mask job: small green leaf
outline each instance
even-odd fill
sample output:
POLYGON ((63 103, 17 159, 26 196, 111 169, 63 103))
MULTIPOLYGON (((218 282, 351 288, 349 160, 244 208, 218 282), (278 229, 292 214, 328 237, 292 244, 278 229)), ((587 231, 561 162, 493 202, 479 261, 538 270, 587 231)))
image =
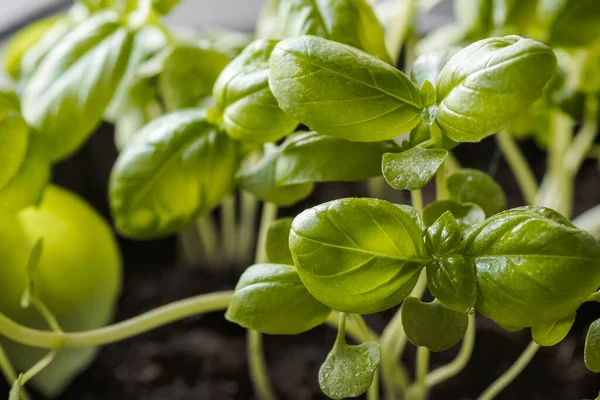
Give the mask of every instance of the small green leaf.
POLYGON ((441 149, 427 149, 420 147, 415 147, 400 153, 387 153, 383 155, 382 166, 383 175, 390 186, 397 190, 418 190, 425 186, 435 175, 448 155, 448 151, 441 149))
POLYGON ((597 373, 600 373, 600 318, 591 324, 588 331, 586 338, 584 353, 584 360, 587 367, 590 370, 597 373))
POLYGON ((416 345, 425 347, 432 351, 437 352, 447 350, 459 342, 465 334, 468 324, 468 318, 466 314, 450 310, 445 307, 439 302, 435 300, 430 303, 423 302, 417 298, 413 297, 408 297, 404 302, 401 309, 402 323, 407 337, 410 342, 416 345))
POLYGON ((8 400, 22 400, 21 391, 22 393, 22 374, 13 382, 9 395, 8 400))
POLYGON ((473 261, 467 257, 457 254, 453 254, 434 260, 427 264, 426 269, 428 281, 428 286, 432 295, 443 305, 447 308, 451 310, 463 313, 468 313, 472 312, 476 299, 476 272, 473 261))
POLYGON ((379 345, 374 342, 366 342, 356 346, 351 346, 344 343, 340 344, 336 342, 336 344, 329 354, 319 370, 319 384, 323 392, 329 397, 333 399, 341 399, 357 397, 366 392, 373 382, 374 375, 379 365, 381 358, 381 351, 379 345))
POLYGON ((313 36, 305 36, 286 40, 277 44, 270 58, 270 73, 269 84, 280 106, 285 112, 317 132, 354 141, 370 142, 392 139, 414 128, 420 122, 420 113, 423 106, 418 88, 400 71, 374 57, 352 47, 313 36))
POLYGON ((165 236, 179 231, 191 223, 193 219, 217 206, 234 186, 234 173, 238 163, 238 145, 207 120, 205 111, 192 109, 175 112, 156 119, 142 129, 120 155, 115 164, 111 173, 109 193, 112 214, 119 232, 129 237, 146 238, 165 236))
POLYGON ((295 268, 287 265, 271 264, 257 264, 248 268, 241 276, 236 287, 233 299, 225 315, 226 319, 248 329, 252 329, 267 334, 284 334, 295 335, 309 330, 323 323, 329 315, 332 310, 319 302, 307 291, 299 277, 295 268))
POLYGON ((461 50, 451 58, 440 74, 437 86, 438 113, 437 121, 444 133, 451 139, 458 142, 477 142, 505 127, 523 111, 533 104, 542 94, 543 88, 554 73, 557 64, 556 57, 550 48, 539 42, 513 35, 504 37, 481 40, 461 50))
POLYGON ((25 291, 21 299, 21 307, 25 308, 29 307, 32 297, 36 295, 35 281, 40 258, 43 248, 43 238, 39 238, 35 243, 31 250, 26 270, 27 272, 27 280, 28 280, 25 291))
POLYGON ((564 318, 555 322, 532 327, 531 331, 533 340, 538 344, 542 346, 554 346, 563 340, 568 334, 575 321, 576 313, 574 313, 564 318))
POLYGON ((432 253, 436 255, 446 255, 456 250, 460 246, 462 239, 462 233, 461 229, 452 213, 449 211, 445 211, 427 230, 427 244, 431 250, 432 253))
POLYGON ((310 0, 268 0, 264 6, 257 24, 257 36, 261 38, 278 40, 307 35, 313 35, 355 47, 368 53, 386 62, 392 63, 387 52, 382 28, 370 5, 364 0, 330 0, 325 2, 310 0))
POLYGON ((381 311, 400 303, 413 288, 424 264, 429 261, 422 238, 422 229, 409 214, 397 206, 382 200, 363 198, 352 198, 332 201, 304 211, 294 219, 290 236, 290 249, 302 280, 308 289, 317 299, 335 310, 367 314, 381 311))
POLYGON ((600 285, 600 244, 588 233, 573 226, 566 218, 551 210, 541 207, 528 207, 498 213, 470 231, 463 243, 461 254, 473 259, 477 272, 477 300, 476 309, 499 324, 526 327, 545 325, 567 317, 577 310, 600 285))
MULTIPOLYGON (((26 157, 30 131, 28 126, 19 113, 14 111, 6 112, 0 108, 0 161, 0 190, 8 184, 18 173, 24 162, 26 157)), ((0 93, 0 97, 3 97, 3 93, 0 93)))
POLYGON ((265 40, 257 40, 248 45, 222 72, 214 85, 213 94, 217 109, 223 113, 223 127, 228 135, 237 140, 259 143, 274 142, 294 131, 299 123, 280 109, 269 87, 269 58, 277 42, 265 40))
POLYGON ((447 184, 451 199, 460 203, 475 203, 483 209, 488 217, 502 211, 506 208, 507 201, 502 187, 495 182, 489 175, 481 171, 472 169, 461 169, 448 176, 447 184))
POLYGON ((165 104, 166 109, 170 111, 185 108, 197 107, 202 99, 212 94, 214 84, 222 71, 230 61, 226 55, 216 51, 191 45, 184 45, 173 48, 163 61, 162 71, 158 76, 158 88, 165 104))
POLYGON ((294 218, 283 218, 274 222, 270 225, 267 233, 266 246, 266 253, 268 261, 271 263, 290 265, 294 265, 293 259, 289 247, 289 236, 293 219, 294 218))
POLYGON ((24 88, 22 105, 24 118, 33 129, 48 157, 54 161, 63 159, 70 155, 82 145, 101 120, 104 112, 124 75, 132 46, 133 34, 120 24, 119 15, 109 10, 95 15, 68 33, 44 58, 24 88))
POLYGON ((463 232, 467 232, 474 226, 484 221, 485 219, 485 213, 476 203, 459 203, 452 200, 440 200, 430 204, 423 210, 423 219, 426 226, 432 226, 438 218, 448 211, 452 213, 463 232))

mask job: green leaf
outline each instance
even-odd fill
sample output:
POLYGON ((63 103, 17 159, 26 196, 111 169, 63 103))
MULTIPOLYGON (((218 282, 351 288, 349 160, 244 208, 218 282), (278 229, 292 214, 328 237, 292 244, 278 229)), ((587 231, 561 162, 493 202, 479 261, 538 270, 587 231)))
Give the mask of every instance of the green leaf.
POLYGON ((496 25, 504 27, 503 32, 509 32, 513 30, 516 32, 527 32, 530 27, 531 26, 537 23, 537 18, 532 18, 532 16, 536 14, 539 0, 495 0, 494 19, 496 25))
POLYGON ((427 80, 435 86, 442 70, 447 63, 461 48, 451 46, 451 47, 423 54, 417 57, 410 70, 410 77, 417 87, 421 87, 427 80))
POLYGON ((20 74, 21 62, 23 55, 46 34, 50 31, 55 24, 65 18, 65 14, 58 14, 38 20, 18 32, 7 44, 3 51, 2 61, 7 72, 14 79, 18 79, 20 74))
MULTIPOLYGON (((18 173, 24 162, 26 156, 30 132, 26 123, 18 112, 10 111, 4 114, 0 108, 0 160, 3 160, 0 164, 0 190, 6 186, 18 173)), ((3 97, 1 92, 0 97, 3 97)))
POLYGON ((407 214, 419 228, 423 233, 425 232, 427 228, 424 224, 422 220, 421 215, 417 209, 409 205, 403 204, 393 204, 407 214))
POLYGON ((421 228, 410 215, 397 206, 382 200, 363 198, 334 200, 304 211, 294 219, 289 241, 290 249, 302 280, 311 294, 321 302, 336 310, 364 314, 378 312, 394 306, 402 301, 415 285, 423 265, 429 261, 422 238, 421 228))
POLYGON ((51 168, 51 164, 37 149, 36 144, 30 142, 25 157, 19 168, 18 172, 0 189, 0 210, 5 210, 11 212, 15 212, 31 205, 37 205, 41 201, 44 190, 50 179, 51 168))
POLYGON ((381 350, 378 344, 374 342, 366 342, 356 346, 351 346, 344 343, 336 343, 336 344, 327 357, 325 361, 321 366, 319 372, 319 384, 322 390, 329 398, 336 399, 341 399, 357 397, 366 392, 373 382, 374 375, 379 365, 381 358, 381 350))
POLYGON ((314 186, 314 182, 307 182, 281 186, 276 183, 276 173, 277 159, 280 153, 277 148, 268 145, 265 149, 263 157, 257 162, 252 162, 256 158, 254 154, 250 154, 237 172, 236 179, 241 187, 263 201, 271 202, 280 206, 289 206, 307 197, 312 193, 314 186))
POLYGON ((271 263, 275 263, 289 265, 295 265, 289 248, 289 236, 293 219, 294 218, 283 218, 274 222, 270 225, 267 233, 266 246, 266 250, 267 260, 271 263))
POLYGON ((596 0, 542 0, 540 3, 540 18, 545 29, 545 41, 556 47, 584 47, 591 44, 600 38, 600 10, 596 0))
POLYGON ((420 113, 423 106, 419 91, 406 75, 391 66, 353 47, 312 36, 305 36, 280 42, 274 49, 270 59, 270 87, 281 108, 288 114, 319 133, 356 141, 370 142, 392 139, 414 128, 420 122, 420 113))
POLYGON ((197 107, 202 99, 212 94, 214 84, 222 71, 230 61, 225 54, 212 50, 189 45, 175 47, 163 61, 163 69, 158 78, 158 87, 167 110, 174 110, 185 108, 197 107))
POLYGON ((167 14, 171 12, 173 8, 175 8, 180 2, 180 0, 152 0, 152 7, 161 14, 167 14))
POLYGON ((40 258, 43 248, 43 238, 39 238, 34 244, 31 250, 28 261, 26 270, 27 272, 27 284, 25 290, 21 299, 21 307, 25 308, 29 307, 32 297, 37 295, 36 292, 37 290, 35 286, 36 276, 39 265, 40 258))
POLYGON ((487 174, 481 171, 473 169, 461 169, 448 176, 447 183, 448 190, 450 194, 450 198, 455 201, 461 203, 475 203, 483 209, 488 217, 506 209, 507 201, 502 187, 498 184, 487 174))
POLYGON ((488 36, 493 27, 494 0, 455 0, 453 4, 454 6, 454 14, 456 17, 458 23, 464 30, 466 34, 466 37, 480 38, 488 36))
POLYGON ((438 112, 437 121, 445 134, 451 139, 458 142, 477 142, 505 127, 525 109, 532 105, 541 95, 544 87, 556 69, 556 57, 550 48, 539 42, 514 36, 484 39, 465 48, 452 57, 440 74, 437 87, 438 112))
POLYGON ((575 321, 576 313, 574 313, 558 321, 553 322, 532 327, 531 331, 533 340, 538 344, 542 346, 554 346, 563 340, 568 334, 575 321))
POLYGON ((10 390, 8 400, 22 400, 21 391, 22 393, 22 373, 13 383, 10 390))
POLYGON ((478 291, 476 309, 499 324, 528 327, 551 323, 569 316, 600 286, 600 244, 588 233, 576 228, 557 212, 541 207, 529 207, 502 212, 490 218, 471 231, 463 243, 462 254, 473 259, 477 272, 478 291))
POLYGON ((382 166, 383 175, 390 186, 397 190, 418 190, 425 186, 435 175, 448 155, 448 151, 441 149, 428 149, 420 147, 416 147, 399 153, 387 153, 383 155, 382 166))
POLYGON ((383 30, 370 5, 364 0, 268 0, 264 6, 257 24, 257 34, 260 38, 281 40, 306 35, 312 35, 349 45, 364 51, 386 62, 391 63, 390 57, 386 49, 383 30))
POLYGON ((402 323, 408 340, 415 345, 425 347, 432 351, 437 352, 447 350, 459 342, 465 334, 468 324, 468 318, 466 314, 450 310, 446 308, 439 302, 435 300, 430 303, 423 302, 417 298, 413 297, 408 297, 404 302, 401 309, 402 323))
POLYGON ((586 337, 585 347, 584 354, 584 360, 587 367, 590 370, 597 373, 600 373, 600 318, 591 324, 586 337))
POLYGON ((248 329, 252 329, 267 334, 284 334, 295 335, 309 330, 323 323, 329 315, 331 310, 316 300, 305 288, 294 267, 276 264, 257 264, 248 268, 239 279, 232 301, 225 315, 226 319, 248 329))
MULTIPOLYGON (((404 135, 404 137, 408 136, 408 140, 402 141, 402 149, 409 149, 415 147, 424 142, 428 140, 432 139, 431 131, 432 127, 429 123, 423 120, 413 129, 412 129, 408 135, 404 135)), ((442 135, 441 139, 438 144, 436 142, 436 147, 447 150, 451 150, 459 144, 450 139, 446 136, 442 135)))
POLYGON ((269 87, 269 58, 277 42, 265 40, 257 40, 248 45, 222 72, 214 85, 213 94, 217 109, 223 113, 223 126, 227 134, 236 139, 249 142, 263 143, 276 141, 294 131, 299 123, 280 109, 269 87))
POLYGON ((83 144, 101 120, 103 114, 124 74, 131 49, 132 35, 126 28, 121 26, 118 14, 107 11, 96 15, 69 32, 43 60, 25 87, 23 95, 23 114, 25 119, 34 130, 49 157, 54 161, 66 158, 83 144))
POLYGON ((449 211, 445 211, 427 230, 427 240, 426 242, 433 254, 438 255, 446 255, 458 249, 462 240, 462 231, 453 214, 449 211))
POLYGON ((119 232, 129 237, 146 238, 165 236, 179 231, 191 223, 193 219, 217 206, 234 186, 233 177, 238 161, 238 145, 207 120, 205 110, 185 110, 160 117, 144 127, 120 155, 113 168, 110 180, 110 202, 113 216, 119 232))
POLYGON ((432 295, 445 307, 456 312, 469 313, 473 311, 476 299, 476 271, 472 260, 459 254, 452 254, 434 260, 427 264, 426 269, 428 281, 428 286, 432 295))
POLYGON ((440 200, 430 204, 423 210, 423 219, 426 226, 431 226, 443 214, 448 211, 452 213, 458 223, 460 228, 464 233, 469 231, 474 226, 484 221, 485 219, 485 212, 477 204, 471 203, 459 203, 452 200, 440 200))

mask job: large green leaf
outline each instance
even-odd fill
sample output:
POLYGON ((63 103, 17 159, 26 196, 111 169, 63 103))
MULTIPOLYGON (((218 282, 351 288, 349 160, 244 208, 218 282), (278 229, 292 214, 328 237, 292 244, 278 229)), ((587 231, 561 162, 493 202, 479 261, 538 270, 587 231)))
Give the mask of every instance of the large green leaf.
POLYGON ((425 250, 421 229, 410 215, 395 205, 382 200, 363 198, 335 200, 304 211, 294 219, 290 236, 290 249, 302 280, 308 289, 317 299, 335 310, 358 313, 374 313, 391 307, 401 302, 413 288, 423 265, 429 260, 425 250))
POLYGON ((23 114, 25 119, 35 130, 35 134, 43 144, 43 149, 52 160, 64 159, 78 149, 85 141, 100 121, 125 71, 131 48, 133 34, 121 25, 118 14, 108 11, 97 14, 72 30, 58 43, 42 61, 25 87, 23 95, 23 114))
POLYGON ((160 117, 144 127, 120 155, 112 171, 110 182, 110 200, 112 212, 119 232, 129 237, 146 238, 163 236, 177 232, 191 223, 193 219, 217 206, 233 186, 233 177, 238 161, 237 144, 206 120, 206 112, 202 110, 185 110, 160 117))
POLYGON ((378 59, 352 47, 313 36, 305 36, 297 38, 284 40, 275 47, 270 59, 270 87, 281 108, 296 119, 319 133, 356 141, 379 141, 395 138, 415 127, 420 122, 420 113, 423 106, 419 91, 405 74, 378 59))
POLYGON ((295 120, 280 109, 269 87, 269 58, 277 41, 257 40, 248 45, 222 72, 214 85, 213 94, 217 108, 223 115, 223 127, 229 136, 243 141, 263 143, 276 141, 294 131, 298 124, 295 120))
POLYGON ((269 0, 265 4, 257 24, 257 35, 262 38, 279 40, 306 35, 311 35, 350 45, 366 52, 386 62, 391 62, 386 49, 383 31, 370 5, 364 0, 269 0))
POLYGON ((470 232, 464 243, 463 254, 472 258, 477 271, 478 295, 476 309, 499 324, 525 327, 538 326, 560 320, 573 313, 600 285, 600 244, 588 233, 576 228, 561 215, 549 209, 538 207, 524 207, 503 212, 490 218, 470 232))
POLYGON ((438 112, 437 120, 443 131, 450 139, 460 142, 477 142, 505 127, 542 95, 542 90, 556 69, 556 58, 551 49, 542 43, 512 35, 504 37, 484 39, 465 48, 452 57, 440 74, 437 89, 438 112))
POLYGON ((244 327, 268 334, 284 334, 295 335, 311 329, 323 323, 332 310, 319 302, 307 291, 299 277, 295 268, 287 265, 273 264, 257 264, 248 268, 239 279, 232 301, 225 315, 228 320, 244 327))

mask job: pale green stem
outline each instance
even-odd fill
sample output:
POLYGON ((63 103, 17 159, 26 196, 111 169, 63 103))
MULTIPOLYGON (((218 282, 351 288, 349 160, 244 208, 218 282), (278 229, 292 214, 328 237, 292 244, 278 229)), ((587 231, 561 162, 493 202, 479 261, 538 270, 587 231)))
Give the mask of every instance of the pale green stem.
POLYGON ((199 239, 197 230, 193 227, 190 227, 180 232, 178 236, 181 250, 183 254, 184 260, 187 264, 191 264, 199 261, 202 257, 202 253, 199 248, 199 239))
POLYGON ((421 214, 423 210, 423 200, 421 190, 415 190, 410 192, 411 194, 411 202, 413 207, 421 214))
POLYGON ((378 176, 367 181, 367 185, 368 195, 373 198, 384 199, 385 197, 385 192, 387 184, 383 176, 378 176))
POLYGON ((57 352, 56 350, 53 350, 48 353, 39 361, 35 364, 26 372, 22 375, 21 380, 22 385, 24 385, 34 377, 37 375, 44 369, 53 361, 56 356, 57 352))
MULTIPOLYGON (((254 391, 260 400, 272 400, 276 399, 275 393, 269 381, 262 343, 262 337, 261 333, 249 329, 247 334, 248 346, 248 359, 251 379, 254 387, 254 391)), ((267 262, 266 253, 266 242, 269 225, 277 218, 278 206, 272 203, 264 203, 262 213, 256 250, 255 263, 267 262)))
POLYGON ((532 341, 525 350, 510 368, 487 388, 476 400, 492 400, 518 376, 530 362, 539 349, 539 345, 532 341))
POLYGON ((392 25, 391 25, 385 35, 386 47, 394 64, 397 62, 401 52, 403 45, 412 29, 413 21, 415 17, 416 7, 416 0, 400 0, 402 3, 402 7, 397 7, 397 15, 394 16, 393 20, 398 22, 392 25))
POLYGON ((586 95, 585 106, 585 110, 583 124, 579 132, 572 142, 565 154, 565 161, 563 167, 570 176, 574 178, 593 146, 595 139, 599 132, 599 125, 598 100, 595 93, 586 95))
POLYGON ((40 299, 36 296, 32 296, 31 301, 31 305, 35 307, 42 316, 52 331, 59 333, 62 333, 63 331, 54 315, 40 299))
MULTIPOLYGON (((376 333, 368 329, 368 326, 366 332, 363 327, 359 325, 355 319, 351 319, 346 321, 346 333, 354 340, 359 343, 370 341, 376 341, 377 336, 376 333)), ((332 311, 325 323, 334 328, 337 328, 342 313, 336 311, 332 311)))
POLYGON ((235 194, 229 194, 224 200, 220 209, 221 239, 224 253, 226 260, 230 261, 234 259, 237 246, 236 223, 236 199, 235 194))
POLYGON ((462 371, 468 363, 472 353, 475 341, 475 335, 476 331, 475 326, 475 313, 469 315, 469 322, 467 330, 462 342, 460 351, 454 360, 448 364, 433 370, 427 377, 427 386, 432 387, 441 383, 453 377, 462 371))
POLYGON ((246 263, 250 261, 252 256, 253 245, 255 244, 255 228, 258 204, 257 199, 250 193, 242 191, 241 206, 241 214, 239 231, 238 250, 238 255, 237 259, 239 263, 246 263))
POLYGON ((379 400, 380 396, 379 395, 379 373, 380 372, 376 371, 373 378, 373 381, 368 390, 367 395, 367 400, 379 400))
POLYGON ((207 214, 199 218, 196 224, 200 240, 206 259, 210 266, 214 266, 218 259, 217 236, 217 231, 214 219, 211 213, 207 213, 207 214))
MULTIPOLYGON (((0 343, 0 369, 9 385, 9 386, 13 384, 18 378, 16 372, 4 350, 4 349, 0 343)), ((20 394, 21 392, 21 400, 29 400, 29 396, 26 392, 24 388, 22 388, 20 394)))
POLYGON ((445 200, 450 197, 448 188, 447 183, 446 171, 445 164, 447 163, 444 162, 436 174, 436 195, 437 200, 445 200))
POLYGON ((496 141, 515 177, 527 204, 534 204, 536 200, 536 196, 538 189, 537 181, 527 161, 511 135, 506 131, 502 131, 496 134, 496 141))
POLYGON ((445 162, 447 173, 451 174, 452 173, 460 169, 460 164, 452 152, 449 152, 445 162))
POLYGON ((426 379, 428 374, 429 366, 430 351, 425 347, 420 346, 417 350, 416 369, 416 381, 418 397, 416 397, 420 400, 426 400, 428 393, 428 388, 426 379))
MULTIPOLYGON (((367 339, 363 341, 373 341, 379 344, 379 338, 377 334, 373 331, 369 329, 366 323, 363 318, 360 314, 351 314, 354 321, 361 331, 363 336, 367 339)), ((347 321, 345 326, 348 326, 351 321, 347 321)))

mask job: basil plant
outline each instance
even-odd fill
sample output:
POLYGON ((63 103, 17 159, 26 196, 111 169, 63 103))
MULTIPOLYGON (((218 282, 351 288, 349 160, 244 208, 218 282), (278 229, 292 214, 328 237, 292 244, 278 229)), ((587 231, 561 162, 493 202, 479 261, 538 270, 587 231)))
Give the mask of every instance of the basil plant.
MULTIPOLYGON (((338 333, 315 378, 323 393, 334 400, 366 395, 368 400, 379 400, 382 388, 387 399, 425 400, 434 386, 460 373, 471 356, 476 334, 475 315, 482 314, 507 331, 526 330, 532 341, 512 367, 477 398, 492 400, 523 370, 541 346, 555 346, 568 336, 582 303, 600 300, 600 206, 571 221, 576 176, 586 159, 600 157, 595 144, 600 122, 600 9, 593 0, 455 1, 455 22, 422 36, 418 20, 436 3, 411 0, 267 0, 253 34, 179 35, 164 24, 163 17, 177 6, 178 0, 80 0, 67 12, 38 21, 19 32, 6 47, 3 62, 15 85, 0 90, 0 293, 0 368, 11 384, 10 400, 27 399, 27 384, 49 396, 59 396, 77 374, 89 365, 99 346, 122 340, 181 318, 225 309, 225 319, 248 330, 250 372, 257 399, 274 400, 277 395, 267 376, 260 335, 297 335, 327 323, 338 333), (119 154, 110 174, 108 196, 114 228, 119 235, 141 241, 178 234, 184 257, 210 266, 243 265, 236 288, 185 299, 108 327, 121 286, 121 259, 110 227, 82 199, 50 183, 52 166, 78 152, 102 122, 113 124, 119 154), (452 151, 463 143, 495 139, 522 192, 523 204, 508 203, 503 187, 483 171, 462 167, 452 151), (318 205, 311 196, 323 183, 368 181, 369 196, 336 198, 318 205), (531 138, 548 154, 548 166, 540 185, 515 140, 531 138), (361 316, 395 309, 395 315, 381 333, 370 329, 361 316), (458 356, 449 364, 429 371, 430 355, 460 345, 458 356), (401 359, 408 341, 418 349, 414 382, 401 359), (295 206, 304 210, 293 217, 277 218, 279 208, 295 206), (399 204, 392 190, 409 192, 412 204, 399 204), (431 182, 436 197, 424 205, 422 189, 431 182), (257 205, 262 202, 262 218, 256 230, 257 205), (402 49, 404 66, 397 68, 402 49)), ((583 355, 588 369, 600 373, 600 322, 589 326, 583 355)))

